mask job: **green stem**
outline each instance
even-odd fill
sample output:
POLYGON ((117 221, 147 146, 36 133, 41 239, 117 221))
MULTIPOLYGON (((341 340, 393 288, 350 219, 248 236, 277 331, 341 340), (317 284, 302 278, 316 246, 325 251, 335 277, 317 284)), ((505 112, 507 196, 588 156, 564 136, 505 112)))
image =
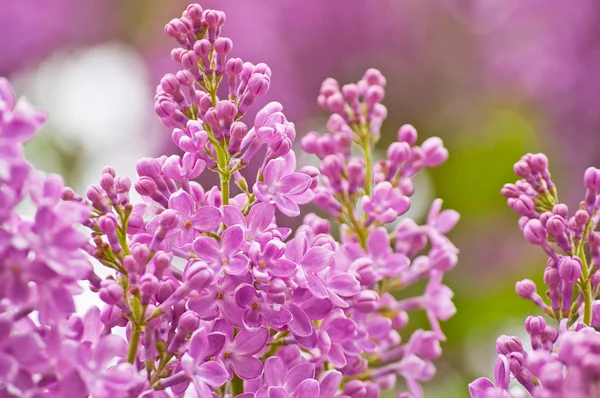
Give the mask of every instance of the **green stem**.
POLYGON ((231 380, 232 396, 236 396, 243 393, 244 389, 243 380, 238 376, 234 373, 233 379, 231 380))
POLYGON ((372 166, 371 147, 368 132, 363 139, 363 147, 365 159, 366 166, 365 187, 365 193, 367 196, 371 196, 372 188, 372 178, 373 180, 372 171, 372 166))
POLYGON ((230 178, 229 173, 219 173, 220 177, 221 192, 222 198, 222 204, 224 205, 228 205, 229 203, 229 184, 230 178))
POLYGON ((584 312, 583 323, 586 325, 591 326, 593 302, 591 287, 590 281, 588 279, 584 287, 583 291, 584 305, 584 312))
POLYGON ((581 292, 583 296, 584 301, 583 316, 583 323, 589 326, 591 326, 593 302, 592 292, 590 280, 590 272, 584 251, 583 244, 580 244, 578 248, 578 255, 582 262, 581 288, 581 292))
POLYGON ((171 359, 172 359, 173 355, 166 355, 161 358, 161 359, 159 364, 150 382, 151 386, 152 385, 161 379, 161 374, 171 359))
POLYGON ((127 358, 127 362, 133 364, 135 360, 139 341, 141 332, 141 328, 134 323, 132 323, 131 337, 130 339, 128 353, 127 358))

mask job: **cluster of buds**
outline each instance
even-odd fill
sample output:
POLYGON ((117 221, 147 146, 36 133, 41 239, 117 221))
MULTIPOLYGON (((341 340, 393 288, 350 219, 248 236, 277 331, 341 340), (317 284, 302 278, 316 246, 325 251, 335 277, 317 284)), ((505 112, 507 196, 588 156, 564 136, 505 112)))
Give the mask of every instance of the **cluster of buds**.
POLYGON ((482 377, 469 385, 472 397, 480 398, 509 397, 509 381, 513 378, 534 397, 547 398, 574 396, 583 398, 596 396, 599 386, 598 356, 600 352, 600 334, 594 328, 600 325, 600 314, 597 299, 600 292, 600 234, 595 230, 599 220, 600 198, 600 170, 590 167, 584 173, 585 198, 580 204, 579 209, 570 215, 566 204, 559 202, 556 188, 549 173, 547 157, 542 154, 526 154, 514 167, 515 173, 522 179, 513 184, 506 184, 501 191, 508 200, 508 204, 521 216, 519 224, 526 240, 533 245, 540 246, 548 256, 543 280, 546 286, 545 298, 538 294, 536 284, 528 279, 516 282, 516 291, 519 296, 536 304, 546 316, 556 321, 559 327, 555 328, 547 325, 543 316, 528 317, 525 324, 527 332, 531 337, 532 352, 525 351, 520 340, 515 337, 500 336, 496 348, 499 355, 495 373, 496 384, 482 377))
MULTIPOLYGON (((0 386, 7 386, 9 396, 104 397, 163 397, 193 394, 198 397, 257 398, 377 398, 382 390, 396 389, 397 378, 405 379, 408 390, 399 397, 422 397, 421 383, 435 375, 433 361, 441 355, 440 343, 446 339, 439 325, 455 313, 451 290, 442 283, 443 274, 456 265, 458 251, 445 235, 459 221, 457 212, 441 209, 441 199, 433 201, 425 226, 401 216, 409 209, 415 172, 444 162, 448 156, 440 139, 429 139, 417 147, 415 128, 403 125, 385 160, 374 162, 372 156, 386 112, 382 103, 385 80, 377 70, 369 70, 358 84, 340 87, 332 78, 324 83, 318 103, 333 113, 328 126, 332 133, 321 137, 309 133, 302 143, 307 152, 320 156, 322 166, 297 168, 292 143, 297 133, 275 101, 258 111, 251 127, 242 120, 255 98, 269 90, 271 69, 228 57, 233 43, 221 35, 225 14, 190 4, 182 17, 167 24, 166 33, 178 41, 172 56, 183 68, 175 74, 165 75, 157 89, 155 109, 182 153, 138 160, 136 181, 120 176, 109 166, 102 170, 99 184, 90 186, 83 197, 63 185, 58 177, 28 172, 30 166, 7 156, 8 174, 0 167, 2 203, 0 243, 2 282, 0 286, 0 386), (341 226, 338 241, 330 221, 310 213, 295 231, 277 225, 276 216, 297 217, 301 206, 312 201, 324 207, 341 226), (80 317, 74 315, 73 295, 79 294, 82 281, 105 303, 80 317), (432 330, 418 330, 401 339, 410 311, 425 311, 432 330), (13 206, 27 193, 39 208, 34 221, 17 216, 13 206), (266 151, 255 180, 249 183, 240 173, 261 149, 266 151), (195 180, 207 169, 218 173, 220 185, 206 189, 195 180), (422 296, 402 297, 402 289, 419 281, 425 286, 422 296), (363 157, 349 156, 352 142, 363 149, 363 157), (229 87, 225 99, 219 96, 219 86, 225 79, 229 87), (24 188, 17 172, 22 165, 28 177, 24 188), (143 197, 143 203, 131 203, 131 189, 143 197), (108 270, 109 276, 101 278, 91 265, 108 270), (230 183, 235 183, 241 192, 232 197, 230 183)), ((40 124, 41 116, 29 108, 26 121, 6 93, 5 81, 0 81, 0 149, 19 154, 22 133, 28 137, 40 124)))

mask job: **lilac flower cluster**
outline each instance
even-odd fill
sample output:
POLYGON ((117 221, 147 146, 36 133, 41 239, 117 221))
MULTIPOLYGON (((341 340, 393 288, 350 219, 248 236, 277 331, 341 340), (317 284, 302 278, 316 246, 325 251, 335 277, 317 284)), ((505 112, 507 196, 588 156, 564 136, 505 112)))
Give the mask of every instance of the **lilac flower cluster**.
POLYGON ((221 34, 226 15, 191 4, 181 16, 166 25, 166 33, 179 43, 171 57, 182 66, 178 73, 165 75, 157 89, 154 109, 169 129, 182 154, 138 160, 136 181, 117 175, 112 167, 103 168, 99 184, 89 186, 83 197, 63 185, 60 177, 35 173, 22 157, 22 143, 43 123, 44 115, 25 103, 16 106, 8 82, 0 80, 0 247, 2 278, 0 284, 0 389, 4 396, 111 397, 156 397, 179 396, 261 398, 376 398, 380 391, 395 388, 398 376, 405 379, 408 390, 398 397, 422 397, 421 383, 435 375, 433 361, 441 355, 440 342, 446 340, 439 323, 455 314, 451 290, 442 283, 443 273, 455 267, 458 251, 445 235, 457 222, 458 214, 434 200, 425 226, 401 216, 408 210, 414 187, 411 177, 424 168, 442 164, 449 156, 440 139, 431 138, 416 146, 417 134, 413 126, 402 126, 385 159, 375 162, 372 158, 386 110, 382 103, 386 80, 377 70, 368 70, 360 82, 341 87, 331 78, 324 82, 317 102, 331 114, 326 135, 309 134, 301 141, 304 150, 321 158, 320 167, 297 167, 292 144, 296 135, 294 124, 287 120, 279 103, 267 104, 249 125, 242 119, 257 97, 266 93, 272 80, 269 66, 228 58, 233 43, 221 34), (334 239, 332 222, 311 213, 295 232, 277 225, 276 213, 292 218, 300 214, 299 206, 314 201, 339 224, 339 240, 334 239), (105 303, 102 309, 93 307, 82 317, 75 316, 73 297, 86 285, 105 303), (432 329, 402 334, 408 323, 408 311, 425 310, 432 329), (27 194, 38 210, 33 221, 18 215, 14 208, 27 194), (250 185, 240 171, 262 151, 257 179, 250 185), (206 189, 194 180, 207 169, 219 174, 220 186, 206 189), (426 281, 423 295, 398 299, 402 289, 419 281, 426 281), (143 197, 143 204, 130 202, 131 189, 143 197), (107 278, 96 275, 93 265, 110 270, 107 278), (361 148, 364 156, 352 156, 352 143, 361 148), (240 193, 232 195, 231 180, 240 193))
POLYGON ((580 204, 579 209, 569 216, 568 206, 558 200, 557 191, 548 169, 548 159, 542 154, 526 154, 514 167, 514 171, 522 179, 513 184, 506 184, 501 191, 508 200, 508 204, 521 216, 519 224, 527 241, 542 248, 549 257, 543 279, 546 286, 545 299, 539 294, 535 282, 526 279, 516 283, 516 291, 519 296, 536 304, 547 317, 557 321, 557 327, 549 326, 543 316, 531 316, 526 319, 525 328, 530 337, 532 351, 526 351, 518 337, 500 336, 495 345, 499 356, 495 368, 495 384, 487 378, 479 378, 470 385, 471 396, 477 398, 509 397, 509 383, 513 378, 535 398, 556 398, 569 396, 585 398, 598 396, 600 389, 600 334, 594 328, 600 326, 600 313, 597 299, 600 292, 600 234, 595 230, 600 218, 600 170, 592 167, 586 170, 583 180, 586 191, 584 200, 580 204))

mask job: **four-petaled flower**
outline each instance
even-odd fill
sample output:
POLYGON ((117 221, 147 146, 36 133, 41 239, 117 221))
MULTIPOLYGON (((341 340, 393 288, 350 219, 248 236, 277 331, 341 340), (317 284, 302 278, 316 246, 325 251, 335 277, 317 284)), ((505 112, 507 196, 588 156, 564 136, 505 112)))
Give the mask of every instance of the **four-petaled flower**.
POLYGON ((234 275, 242 275, 247 271, 249 259, 246 255, 239 253, 244 241, 244 231, 242 227, 237 224, 226 229, 222 234, 220 240, 220 244, 213 238, 203 236, 196 238, 193 244, 193 248, 196 254, 210 265, 218 269, 223 268, 227 274, 234 275))
POLYGON ((294 169, 289 167, 284 158, 277 158, 269 161, 263 172, 264 181, 258 181, 254 187, 254 193, 260 201, 272 203, 276 205, 279 210, 287 216, 294 217, 300 214, 298 204, 304 204, 309 202, 314 198, 314 193, 309 189, 312 182, 312 178, 306 174, 291 171, 294 169))

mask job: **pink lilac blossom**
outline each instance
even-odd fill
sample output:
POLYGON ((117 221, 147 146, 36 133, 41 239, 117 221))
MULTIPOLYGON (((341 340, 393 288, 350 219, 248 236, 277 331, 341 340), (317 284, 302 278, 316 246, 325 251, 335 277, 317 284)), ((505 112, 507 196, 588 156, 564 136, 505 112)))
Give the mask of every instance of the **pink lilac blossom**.
MULTIPOLYGON (((43 123, 43 114, 27 105, 15 107, 11 87, 0 79, 0 144, 12 155, 5 159, 7 173, 0 175, 3 199, 0 235, 0 387, 7 396, 108 397, 156 397, 177 396, 263 398, 343 398, 378 397, 381 391, 394 388, 398 377, 404 378, 410 391, 400 396, 422 397, 421 383, 435 375, 433 361, 441 355, 440 342, 446 340, 439 323, 455 314, 451 290, 441 282, 444 273, 456 265, 458 251, 445 235, 458 220, 458 213, 441 209, 441 201, 435 201, 425 226, 399 218, 407 211, 414 188, 411 177, 424 168, 441 165, 448 155, 440 139, 428 139, 418 147, 413 126, 402 126, 389 158, 375 163, 371 157, 387 112, 383 103, 386 81, 379 71, 370 68, 359 82, 341 87, 332 79, 325 80, 317 102, 332 114, 328 133, 303 140, 304 148, 322 159, 321 168, 297 168, 292 143, 297 133, 278 102, 266 105, 248 126, 244 114, 271 87, 271 68, 228 57, 233 43, 222 34, 226 14, 192 4, 164 29, 179 44, 170 55, 182 68, 175 74, 166 74, 157 88, 154 107, 163 124, 173 129, 172 138, 183 154, 139 159, 136 182, 117 175, 112 167, 103 168, 99 184, 88 187, 84 198, 63 185, 61 178, 33 171, 22 157, 21 144, 43 123), (331 222, 311 213, 296 231, 278 226, 274 215, 297 216, 303 203, 328 201, 324 208, 340 226, 339 240, 334 239, 331 222), (81 291, 83 281, 104 302, 102 309, 92 308, 83 318, 75 316, 73 296, 81 291), (408 311, 426 311, 432 331, 418 330, 405 340, 399 337, 408 324, 408 311), (27 195, 38 208, 33 220, 19 216, 13 207, 27 195), (194 179, 207 169, 218 174, 221 185, 206 189, 194 179), (256 181, 249 182, 239 174, 252 160, 261 162, 256 181), (426 287, 422 297, 402 297, 402 289, 421 280, 426 287), (102 280, 91 264, 109 269, 110 275, 102 280), (145 201, 135 205, 129 200, 132 187, 145 201), (363 156, 351 156, 353 143, 363 150, 363 156)), ((573 277, 573 264, 562 268, 573 277)))
POLYGON ((500 336, 496 343, 497 359, 494 374, 494 382, 486 378, 479 378, 469 385, 471 396, 477 398, 511 397, 508 384, 514 379, 535 398, 556 398, 569 396, 585 398, 597 396, 600 385, 600 334, 596 329, 600 323, 598 301, 600 281, 599 261, 600 235, 595 231, 600 217, 600 170, 590 167, 585 171, 583 181, 585 195, 577 210, 570 216, 568 207, 560 202, 548 168, 548 159, 542 154, 526 154, 515 164, 514 171, 522 179, 513 184, 506 184, 501 191, 508 200, 508 204, 521 216, 519 224, 526 240, 532 244, 541 247, 549 257, 543 274, 547 300, 538 294, 536 284, 528 279, 517 282, 516 291, 519 296, 534 303, 545 316, 529 316, 525 322, 525 328, 530 337, 531 351, 526 351, 519 337, 500 336), (547 323, 548 317, 556 322, 556 327, 547 323))

